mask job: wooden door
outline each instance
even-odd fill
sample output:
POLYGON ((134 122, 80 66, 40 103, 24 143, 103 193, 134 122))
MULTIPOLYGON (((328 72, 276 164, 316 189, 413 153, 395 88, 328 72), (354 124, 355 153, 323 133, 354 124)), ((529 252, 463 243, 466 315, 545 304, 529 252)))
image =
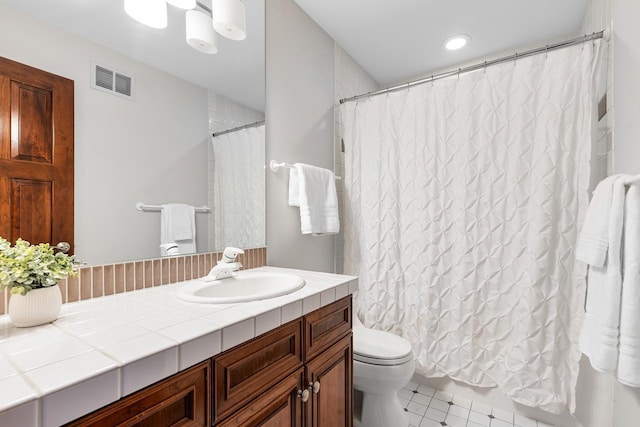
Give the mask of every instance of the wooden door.
POLYGON ((47 242, 54 245, 62 241, 68 242, 73 252, 74 242, 74 81, 0 57, 0 236, 14 242, 20 237, 32 243, 47 242))
POLYGON ((353 426, 352 413, 352 371, 353 367, 352 356, 352 337, 350 333, 307 364, 306 380, 312 397, 310 400, 311 406, 307 406, 306 427, 349 427, 353 426))

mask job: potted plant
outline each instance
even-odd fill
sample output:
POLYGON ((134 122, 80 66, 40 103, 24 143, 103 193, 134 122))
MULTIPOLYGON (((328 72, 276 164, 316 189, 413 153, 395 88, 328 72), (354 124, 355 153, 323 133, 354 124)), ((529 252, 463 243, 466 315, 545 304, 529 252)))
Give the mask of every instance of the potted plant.
POLYGON ((13 247, 6 239, 0 237, 0 286, 8 288, 11 294, 9 305, 9 315, 13 324, 18 327, 26 327, 39 325, 51 322, 58 317, 62 302, 58 282, 64 278, 76 276, 80 262, 73 257, 61 252, 57 252, 47 243, 32 245, 26 241, 19 238, 13 247))

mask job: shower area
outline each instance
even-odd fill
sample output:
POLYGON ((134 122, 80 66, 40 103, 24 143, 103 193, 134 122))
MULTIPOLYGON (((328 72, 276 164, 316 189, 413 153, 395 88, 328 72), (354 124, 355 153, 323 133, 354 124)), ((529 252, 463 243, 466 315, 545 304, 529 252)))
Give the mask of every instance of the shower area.
POLYGON ((471 386, 497 388, 512 401, 551 413, 574 412, 580 355, 578 339, 584 311, 586 268, 574 259, 575 247, 593 186, 605 173, 597 147, 603 132, 598 128, 597 105, 606 89, 607 43, 598 34, 566 43, 438 75, 373 96, 347 98, 339 107, 341 130, 336 150, 344 150, 343 224, 345 238, 336 240, 336 254, 344 250, 344 259, 336 261, 336 270, 359 276, 359 292, 354 300, 356 312, 367 326, 392 331, 410 340, 416 355, 416 373, 428 378, 444 377, 471 386))

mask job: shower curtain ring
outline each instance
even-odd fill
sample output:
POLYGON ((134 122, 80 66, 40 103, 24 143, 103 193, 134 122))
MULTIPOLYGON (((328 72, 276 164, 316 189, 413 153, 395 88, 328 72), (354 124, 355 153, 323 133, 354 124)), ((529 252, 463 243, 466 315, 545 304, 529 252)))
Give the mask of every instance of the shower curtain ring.
POLYGON ((461 70, 462 69, 458 68, 457 79, 459 81, 460 74, 461 70))
POLYGON ((518 57, 518 53, 516 51, 514 54, 514 59, 513 61, 515 67, 516 63, 518 57))
POLYGON ((487 66, 487 62, 485 59, 484 64, 484 74, 486 74, 487 66))
POLYGON ((545 59, 549 58, 548 57, 548 45, 549 44, 545 45, 545 59))

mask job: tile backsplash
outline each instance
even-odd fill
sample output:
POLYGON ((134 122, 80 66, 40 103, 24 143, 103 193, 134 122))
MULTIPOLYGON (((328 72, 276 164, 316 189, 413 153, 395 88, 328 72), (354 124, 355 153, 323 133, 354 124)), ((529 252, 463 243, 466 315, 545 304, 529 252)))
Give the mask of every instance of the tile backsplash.
MULTIPOLYGON (((222 256, 222 252, 211 252, 207 253, 143 260, 104 265, 82 267, 77 277, 63 280, 59 283, 63 303, 78 301, 151 287, 169 284, 200 277, 205 276, 222 256)), ((248 269, 266 266, 266 247, 259 248, 245 249, 245 254, 238 256, 237 260, 243 264, 243 269, 248 269)), ((7 313, 10 296, 7 289, 0 291, 0 315, 7 313)))

